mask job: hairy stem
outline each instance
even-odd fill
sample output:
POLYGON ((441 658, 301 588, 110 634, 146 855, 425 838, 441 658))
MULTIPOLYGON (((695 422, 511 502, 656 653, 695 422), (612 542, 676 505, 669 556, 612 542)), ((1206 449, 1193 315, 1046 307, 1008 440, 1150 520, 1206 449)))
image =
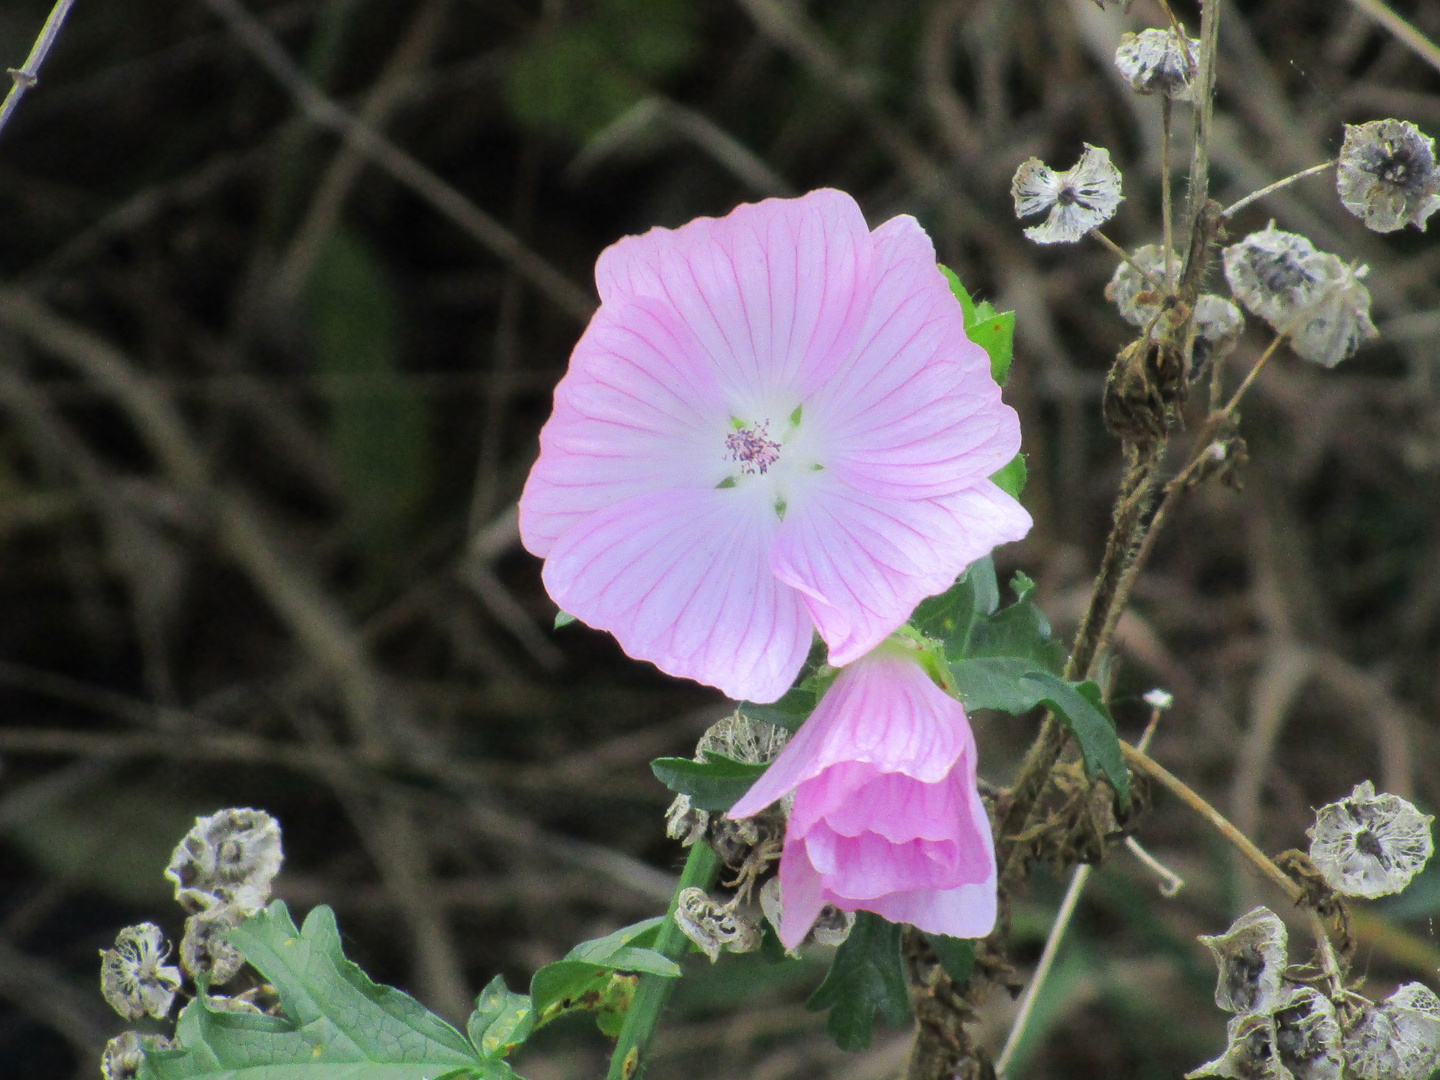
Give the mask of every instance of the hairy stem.
MULTIPOLYGON (((674 979, 646 973, 641 978, 633 1001, 626 1014, 607 1074, 607 1080, 637 1080, 642 1073, 646 1055, 663 1007, 673 987, 674 979)), ((674 919, 681 891, 691 887, 707 889, 714 883, 719 867, 719 860, 711 846, 703 841, 693 845, 670 903, 665 920, 661 925, 653 948, 671 960, 679 961, 692 947, 674 919)))

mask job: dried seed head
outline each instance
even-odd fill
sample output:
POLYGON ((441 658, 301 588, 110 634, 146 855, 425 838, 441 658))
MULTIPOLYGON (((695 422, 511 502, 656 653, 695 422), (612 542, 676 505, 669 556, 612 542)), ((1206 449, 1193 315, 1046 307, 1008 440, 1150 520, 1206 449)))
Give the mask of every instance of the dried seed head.
POLYGON ((174 1045, 170 1039, 159 1035, 140 1035, 135 1032, 126 1032, 109 1040, 103 1052, 101 1063, 102 1074, 105 1080, 136 1080, 143 1064, 146 1049, 155 1050, 169 1049, 174 1045))
POLYGON ((1273 222, 1266 229, 1250 235, 1223 251, 1225 274, 1234 295, 1248 310, 1266 320, 1278 332, 1288 332, 1293 350, 1305 358, 1330 368, 1352 355, 1361 342, 1377 333, 1369 317, 1370 295, 1360 280, 1368 273, 1368 267, 1351 268, 1334 255, 1317 251, 1306 237, 1276 229, 1273 222))
POLYGON ((763 764, 773 760, 790 740, 790 733, 783 728, 765 721, 752 719, 737 710, 710 727, 698 742, 696 760, 704 760, 706 751, 719 753, 738 761, 753 764, 763 764))
POLYGON ((147 1014, 157 1019, 167 1015, 181 980, 178 968, 163 964, 170 950, 159 927, 149 922, 122 929, 117 936, 114 949, 102 950, 101 987, 104 998, 122 1017, 133 1020, 147 1014))
POLYGON ((1017 219, 1049 211, 1043 224, 1026 228, 1025 236, 1038 243, 1074 242, 1113 216, 1121 200, 1121 174, 1111 162, 1108 150, 1086 144, 1085 151, 1072 170, 1056 173, 1037 158, 1030 158, 1021 164, 1011 181, 1017 219))
POLYGON ((1323 995, 1310 987, 1295 989, 1286 1004, 1274 1013, 1276 1029, 1276 1049, 1281 1062, 1297 1080, 1340 1080, 1343 1067, 1341 1032, 1333 1004, 1323 995))
POLYGON ((279 824, 269 813, 251 809, 228 809, 200 819, 175 850, 164 876, 174 883, 176 898, 189 913, 225 905, 237 906, 248 915, 258 912, 270 898, 271 884, 283 860, 279 824))
MULTIPOLYGON (((854 912, 845 911, 833 905, 825 905, 800 946, 811 943, 823 945, 839 946, 847 939, 855 921, 854 912)), ((766 919, 778 933, 783 917, 783 902, 780 882, 777 876, 767 881, 760 891, 760 906, 766 919)))
POLYGON ((1440 1064, 1440 998, 1421 983, 1409 983, 1400 987, 1381 1005, 1366 1008, 1346 1033, 1344 1052, 1350 1075, 1360 1080, 1427 1080, 1440 1064))
MULTIPOLYGON (((1132 252, 1128 261, 1121 261, 1105 289, 1105 297, 1116 304, 1122 317, 1131 324, 1142 328, 1151 324, 1160 313, 1163 300, 1166 271, 1164 247, 1152 244, 1139 247, 1132 252)), ((1171 266, 1179 267, 1179 259, 1172 254, 1171 266)))
POLYGON ((211 985, 222 985, 232 980, 244 965, 243 955, 223 938, 224 933, 237 927, 249 917, 245 911, 235 905, 223 905, 189 916, 179 950, 179 958, 186 972, 193 978, 206 974, 211 985))
POLYGON ((707 955, 712 963, 716 962, 722 949, 737 953, 749 952, 758 949, 761 943, 759 915, 752 910, 729 907, 714 900, 703 890, 697 887, 689 887, 679 893, 674 919, 681 931, 707 955))
POLYGON ((263 1010, 245 995, 234 996, 216 995, 207 994, 205 998, 207 1007, 214 1012, 222 1012, 256 1014, 262 1014, 263 1010))
POLYGON ((1094 0, 1096 6, 1103 10, 1109 7, 1118 7, 1124 12, 1128 12, 1134 0, 1094 0))
POLYGON ((1440 207, 1440 171, 1435 164, 1434 141, 1409 122, 1389 119, 1347 126, 1337 168, 1337 189, 1343 205, 1376 232, 1392 232, 1410 223, 1425 231, 1427 218, 1440 207))
POLYGON ((1369 780, 1357 786, 1347 799, 1321 807, 1315 824, 1306 834, 1311 838, 1310 857, 1328 885, 1342 894, 1371 898, 1402 891, 1432 856, 1431 816, 1420 813, 1412 804, 1392 794, 1376 794, 1369 780))
POLYGON ((1121 73, 1138 93, 1149 94, 1159 91, 1176 100, 1193 102, 1193 82, 1198 72, 1199 41, 1182 35, 1175 30, 1147 29, 1138 34, 1124 33, 1115 55, 1115 64, 1121 73))
POLYGON ((704 839, 708 828, 710 817, 708 812, 694 808, 688 795, 678 794, 665 813, 666 835, 671 838, 680 840, 683 846, 689 847, 704 839))
POLYGON ((1234 922, 1223 936, 1200 935, 1199 940, 1211 950, 1218 965, 1218 978, 1215 996, 1216 1005, 1223 1010, 1243 1014, 1272 1011, 1281 999, 1281 977, 1288 962, 1287 951, 1288 933, 1284 924, 1270 909, 1262 906, 1254 909, 1234 922))
POLYGON ((1198 376, 1207 365, 1228 355, 1235 347, 1244 328, 1244 318, 1239 308, 1229 300, 1214 294, 1203 294, 1197 298, 1193 316, 1195 339, 1192 360, 1192 377, 1198 376))
POLYGON ((1250 1014, 1232 1018, 1227 1028, 1227 1048, 1222 1056, 1184 1075, 1187 1080, 1207 1076, 1229 1077, 1235 1080, 1290 1080, 1290 1075, 1279 1057, 1274 1018, 1264 1014, 1250 1014))

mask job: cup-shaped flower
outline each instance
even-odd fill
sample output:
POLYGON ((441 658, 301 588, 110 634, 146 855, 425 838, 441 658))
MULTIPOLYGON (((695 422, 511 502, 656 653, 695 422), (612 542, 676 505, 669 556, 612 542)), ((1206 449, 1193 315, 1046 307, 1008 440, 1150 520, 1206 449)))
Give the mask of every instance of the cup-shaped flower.
POLYGON ((573 352, 520 504, 520 531, 527 549, 546 559, 542 577, 552 598, 570 615, 613 634, 627 652, 674 674, 717 686, 733 697, 773 702, 792 684, 818 628, 836 665, 864 655, 904 622, 920 599, 944 591, 970 561, 1029 530, 1028 514, 988 479, 1019 450, 1018 418, 1001 400, 984 350, 967 340, 960 306, 937 267, 932 243, 912 217, 898 216, 870 232, 853 198, 821 189, 803 197, 741 206, 729 215, 623 239, 602 253, 595 273, 602 304, 573 352))
POLYGON ((915 659, 880 650, 843 669, 804 725, 766 772, 730 810, 731 817, 747 817, 794 791, 780 867, 783 915, 779 937, 788 949, 797 946, 827 903, 846 911, 866 910, 928 932, 959 937, 981 937, 992 930, 996 912, 996 867, 990 825, 976 786, 976 744, 963 708, 935 684, 915 659))

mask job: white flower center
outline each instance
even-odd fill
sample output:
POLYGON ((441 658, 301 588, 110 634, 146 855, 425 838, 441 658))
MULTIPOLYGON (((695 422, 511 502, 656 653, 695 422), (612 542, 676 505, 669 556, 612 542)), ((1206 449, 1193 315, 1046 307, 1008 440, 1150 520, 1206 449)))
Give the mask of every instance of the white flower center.
POLYGON ((810 426, 802 424, 803 407, 797 406, 788 414, 781 408, 768 408, 731 416, 723 444, 723 457, 729 467, 738 467, 720 482, 719 488, 746 488, 751 497, 765 499, 782 519, 796 485, 804 483, 803 477, 823 470, 810 426), (777 422, 776 416, 785 418, 777 422))

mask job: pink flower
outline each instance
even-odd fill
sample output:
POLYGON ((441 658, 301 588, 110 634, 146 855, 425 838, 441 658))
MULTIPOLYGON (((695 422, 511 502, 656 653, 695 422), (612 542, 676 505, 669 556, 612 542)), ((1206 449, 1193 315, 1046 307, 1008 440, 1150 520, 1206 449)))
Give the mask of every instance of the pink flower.
POLYGON ((1019 504, 986 479, 1015 455, 1021 438, 1015 413, 1002 403, 984 351, 966 339, 961 309, 937 268, 932 243, 913 218, 900 215, 870 233, 855 201, 837 190, 818 190, 803 197, 741 206, 729 215, 623 239, 602 253, 595 273, 602 304, 575 349, 519 506, 524 546, 545 559, 543 582, 561 608, 591 626, 612 632, 627 652, 668 672, 717 686, 732 697, 773 702, 791 685, 818 629, 838 665, 864 655, 906 620, 920 599, 944 591, 970 561, 1027 532, 1031 521, 1019 504))
POLYGON ((996 865, 990 827, 976 784, 977 747, 962 706, 938 687, 913 658, 881 652, 864 658, 842 671, 805 724, 758 781, 729 812, 734 819, 754 815, 793 789, 794 793, 780 866, 783 918, 779 937, 788 949, 799 944, 826 903, 849 911, 866 910, 930 933, 974 938, 990 933, 996 917, 996 865))

